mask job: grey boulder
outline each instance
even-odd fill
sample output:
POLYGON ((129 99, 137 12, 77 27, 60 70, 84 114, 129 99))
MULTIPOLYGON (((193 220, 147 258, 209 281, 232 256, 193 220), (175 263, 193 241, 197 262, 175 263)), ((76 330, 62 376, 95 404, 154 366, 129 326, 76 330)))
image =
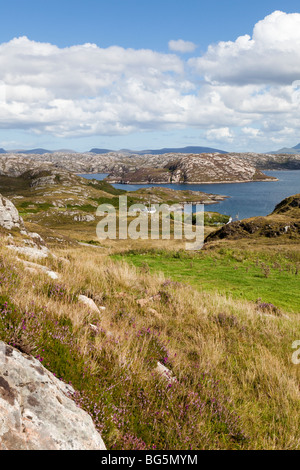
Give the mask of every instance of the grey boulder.
POLYGON ((19 351, 0 341, 0 450, 106 450, 105 444, 97 431, 91 418, 86 412, 79 408, 71 398, 73 388, 59 380, 45 368, 41 364, 38 360, 19 351))

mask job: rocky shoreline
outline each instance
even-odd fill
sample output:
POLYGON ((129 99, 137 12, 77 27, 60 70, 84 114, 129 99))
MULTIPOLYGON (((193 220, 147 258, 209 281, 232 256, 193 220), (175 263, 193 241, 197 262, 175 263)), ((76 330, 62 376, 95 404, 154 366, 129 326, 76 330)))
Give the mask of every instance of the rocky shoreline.
MULTIPOLYGON (((199 181, 192 181, 174 182, 158 181, 152 182, 140 181, 136 182, 128 181, 122 181, 115 179, 105 178, 104 180, 111 184, 121 184, 128 185, 133 184, 137 185, 152 184, 172 184, 177 185, 184 184, 192 185, 207 184, 227 184, 240 183, 263 182, 272 182, 279 181, 278 178, 272 177, 273 178, 259 179, 255 180, 251 179, 242 181, 238 180, 228 181, 227 180, 221 181, 201 181, 199 184, 199 181)), ((91 175, 94 173, 89 173, 87 174, 91 175)))

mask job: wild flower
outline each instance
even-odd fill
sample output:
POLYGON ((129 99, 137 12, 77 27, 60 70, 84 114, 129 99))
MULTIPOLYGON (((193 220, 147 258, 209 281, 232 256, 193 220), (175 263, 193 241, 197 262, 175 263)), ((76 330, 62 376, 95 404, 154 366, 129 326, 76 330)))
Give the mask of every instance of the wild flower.
POLYGON ((257 303, 257 305, 258 310, 260 310, 267 313, 277 315, 281 315, 281 313, 280 309, 271 303, 264 302, 261 302, 257 303))

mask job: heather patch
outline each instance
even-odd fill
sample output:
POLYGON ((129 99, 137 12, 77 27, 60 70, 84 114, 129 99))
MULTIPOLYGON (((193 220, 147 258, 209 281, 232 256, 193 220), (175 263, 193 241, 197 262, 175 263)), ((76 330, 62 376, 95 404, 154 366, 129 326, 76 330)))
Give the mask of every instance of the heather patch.
MULTIPOLYGON (((43 275, 29 272, 20 277, 20 265, 12 266, 11 257, 2 259, 3 282, 0 303, 0 339, 39 359, 44 366, 75 389, 74 401, 90 414, 108 449, 141 450, 287 448, 297 448, 298 442, 291 430, 295 429, 299 410, 296 368, 292 370, 289 362, 291 345, 299 333, 299 322, 295 315, 292 322, 284 315, 258 315, 258 305, 235 300, 211 293, 200 292, 185 283, 161 276, 154 276, 145 269, 139 270, 123 262, 114 262, 97 251, 80 247, 73 250, 68 248, 56 253, 58 259, 67 258, 70 262, 60 264, 53 258, 60 276, 59 282, 49 280, 43 275), (98 313, 89 311, 76 302, 76 294, 85 294, 100 306, 106 306, 98 313), (172 381, 157 369, 158 362, 171 372, 172 381), (18 288, 13 287, 16 278, 18 288)), ((175 257, 170 253, 167 259, 195 264, 196 257, 179 252, 175 257)), ((243 257, 235 252, 232 263, 243 263, 243 257)))
POLYGON ((78 300, 78 294, 75 293, 69 290, 68 289, 67 287, 60 283, 48 282, 50 283, 44 284, 42 289, 43 293, 47 295, 47 297, 51 298, 57 301, 62 301, 70 303, 79 301, 78 300))
MULTIPOLYGON (((114 341, 106 342, 106 336, 102 334, 102 350, 96 349, 91 340, 87 354, 83 357, 77 338, 79 333, 74 331, 70 319, 62 317, 58 318, 46 309, 36 309, 33 304, 29 310, 21 311, 8 301, 1 297, 0 314, 0 336, 2 340, 26 353, 30 353, 59 378, 75 387, 75 402, 92 416, 96 426, 110 447, 120 449, 165 449, 196 448, 209 446, 206 435, 198 432, 199 418, 204 417, 213 424, 211 432, 216 428, 228 442, 246 438, 239 426, 238 419, 227 407, 225 397, 218 396, 217 383, 205 379, 198 386, 199 392, 189 391, 185 383, 167 384, 153 373, 147 379, 127 366, 120 367, 118 363, 118 355, 113 352, 114 341), (92 368, 89 357, 96 361, 97 367, 96 371, 92 368)), ((135 333, 142 346, 139 351, 145 363, 145 370, 159 360, 169 362, 168 350, 158 336, 148 328, 135 333)))
POLYGON ((19 280, 17 272, 13 265, 12 265, 1 256, 0 259, 0 289, 1 289, 6 292, 12 290, 17 287, 19 280))

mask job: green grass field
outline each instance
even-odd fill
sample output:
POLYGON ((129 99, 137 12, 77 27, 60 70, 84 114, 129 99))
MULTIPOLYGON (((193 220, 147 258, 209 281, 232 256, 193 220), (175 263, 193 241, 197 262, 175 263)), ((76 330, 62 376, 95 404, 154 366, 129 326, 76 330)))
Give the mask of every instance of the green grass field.
POLYGON ((234 298, 271 303, 277 307, 286 311, 300 312, 300 294, 299 261, 291 260, 285 255, 280 256, 260 253, 251 253, 239 250, 220 249, 210 253, 204 252, 196 254, 189 254, 182 252, 130 252, 120 255, 114 255, 118 259, 123 259, 142 269, 148 269, 152 272, 162 271, 166 276, 175 281, 189 283, 201 291, 214 291, 232 296, 234 298))

